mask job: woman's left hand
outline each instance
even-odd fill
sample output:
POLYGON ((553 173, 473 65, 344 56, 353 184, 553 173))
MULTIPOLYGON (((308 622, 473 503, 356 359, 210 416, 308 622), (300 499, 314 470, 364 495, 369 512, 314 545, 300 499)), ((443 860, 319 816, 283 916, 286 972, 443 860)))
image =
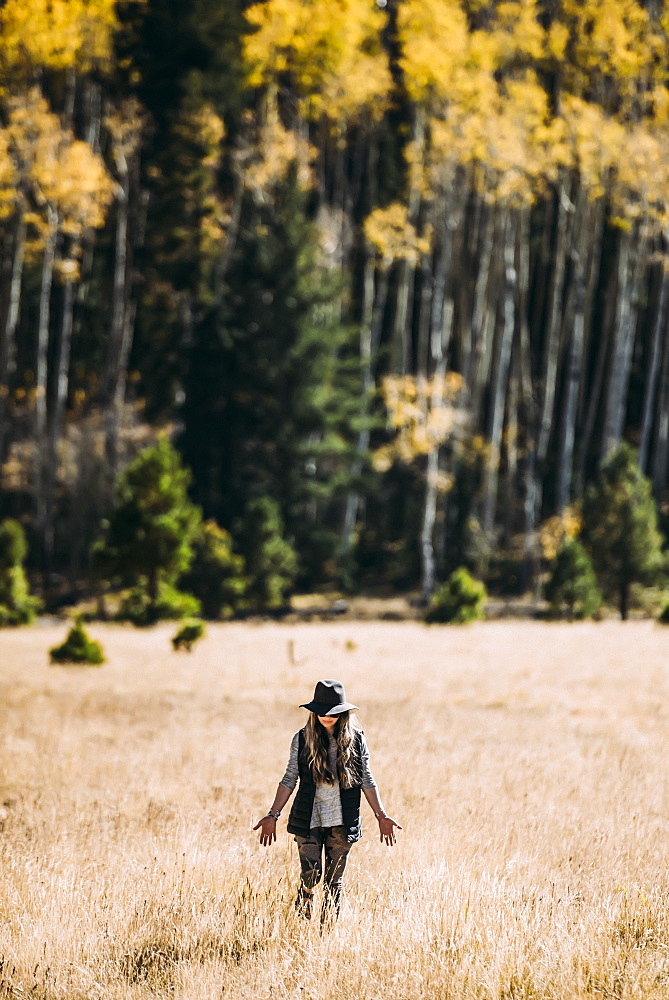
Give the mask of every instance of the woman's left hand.
POLYGON ((390 817, 386 816, 382 817, 378 817, 380 837, 380 843, 385 842, 387 846, 393 846, 396 842, 395 829, 401 830, 403 827, 390 817))

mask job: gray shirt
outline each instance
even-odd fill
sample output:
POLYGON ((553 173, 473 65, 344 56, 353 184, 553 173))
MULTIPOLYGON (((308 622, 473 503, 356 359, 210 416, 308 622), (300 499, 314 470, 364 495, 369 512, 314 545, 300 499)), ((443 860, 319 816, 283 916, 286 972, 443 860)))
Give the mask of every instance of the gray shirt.
MULTIPOLYGON (((316 787, 310 827, 329 827, 342 825, 343 821, 341 805, 339 782, 333 784, 317 783, 316 787)), ((299 731, 292 739, 288 764, 280 784, 287 788, 292 792, 297 784, 299 773, 298 765, 299 731)), ((362 789, 377 787, 369 767, 369 753, 364 735, 360 731, 361 748, 362 789)), ((329 735, 328 761, 331 771, 336 774, 337 746, 335 736, 329 735)))

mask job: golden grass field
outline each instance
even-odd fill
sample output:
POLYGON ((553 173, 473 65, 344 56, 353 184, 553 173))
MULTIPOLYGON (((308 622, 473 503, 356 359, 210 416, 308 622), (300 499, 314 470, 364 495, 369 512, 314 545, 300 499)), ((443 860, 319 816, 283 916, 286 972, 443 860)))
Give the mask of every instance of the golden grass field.
POLYGON ((612 1000, 669 997, 669 798, 669 631, 649 621, 566 624, 500 621, 461 628, 341 621, 316 624, 230 624, 213 626, 191 654, 171 651, 172 625, 145 631, 92 625, 89 633, 102 641, 109 661, 100 668, 50 667, 46 651, 65 636, 65 626, 44 625, 0 633, 1 737, 0 996, 46 1000, 181 998, 185 1000, 351 1000, 602 998, 612 1000), (357 705, 372 753, 372 766, 385 806, 404 827, 393 850, 379 844, 374 818, 363 800, 365 834, 350 856, 342 918, 331 931, 297 921, 292 908, 297 879, 297 853, 281 819, 278 844, 263 850, 249 828, 269 807, 290 746, 318 677, 340 677, 357 705))

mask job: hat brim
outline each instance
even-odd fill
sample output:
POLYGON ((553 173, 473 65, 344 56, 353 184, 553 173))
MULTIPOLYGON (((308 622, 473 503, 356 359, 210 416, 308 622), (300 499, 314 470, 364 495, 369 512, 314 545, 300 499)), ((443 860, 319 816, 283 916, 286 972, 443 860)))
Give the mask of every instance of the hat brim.
POLYGON ((347 711, 357 710, 359 707, 345 701, 343 704, 329 705, 312 701, 298 706, 308 710, 320 716, 324 716, 328 715, 332 716, 341 714, 347 711))

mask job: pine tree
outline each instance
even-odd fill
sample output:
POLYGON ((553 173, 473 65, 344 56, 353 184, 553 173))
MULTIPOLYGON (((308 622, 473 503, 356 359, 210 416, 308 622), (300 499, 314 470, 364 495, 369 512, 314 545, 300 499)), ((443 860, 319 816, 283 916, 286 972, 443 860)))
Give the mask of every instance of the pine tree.
POLYGON ((589 618, 598 611, 602 603, 602 596, 598 586, 592 563, 582 544, 576 539, 568 539, 561 547, 557 554, 551 575, 545 586, 545 595, 550 604, 554 614, 560 615, 565 605, 570 618, 589 618))
POLYGON ((275 184, 273 202, 247 200, 239 239, 227 276, 224 300, 219 308, 212 307, 196 329, 185 382, 184 430, 180 443, 186 461, 195 474, 194 496, 208 517, 213 517, 234 536, 250 497, 271 497, 278 505, 287 530, 306 557, 321 563, 333 554, 338 541, 339 520, 332 512, 327 516, 329 497, 344 492, 355 436, 352 424, 359 407, 360 382, 357 364, 349 347, 350 333, 334 311, 339 291, 331 278, 318 264, 317 231, 306 215, 306 196, 297 183, 297 165, 289 165, 286 175, 275 184))
POLYGON ((585 547, 590 553, 597 576, 605 596, 617 599, 622 620, 628 619, 631 585, 635 582, 649 582, 662 566, 662 540, 657 524, 657 511, 652 495, 650 482, 639 469, 636 452, 628 444, 624 444, 602 463, 597 481, 587 490, 583 507, 583 538, 585 547))
POLYGON ((240 541, 244 554, 249 577, 248 599, 250 607, 257 612, 279 611, 285 608, 297 573, 297 562, 294 551, 284 537, 284 528, 278 505, 268 497, 261 497, 252 501, 248 506, 240 534, 240 541))
POLYGON ((182 394, 183 355, 192 342, 193 329, 220 293, 220 276, 235 235, 242 181, 236 162, 241 114, 248 96, 243 86, 241 40, 247 24, 237 4, 221 4, 213 0, 196 0, 187 6, 170 0, 153 0, 129 15, 119 45, 120 57, 138 68, 137 94, 152 116, 152 140, 146 182, 150 195, 147 214, 145 258, 150 264, 138 303, 137 330, 133 351, 133 364, 141 373, 141 390, 147 404, 146 411, 149 420, 169 418, 182 394))
POLYGON ((203 523, 193 540, 193 559, 188 571, 180 580, 180 587, 197 597, 201 603, 203 615, 208 618, 228 618, 243 608, 248 584, 245 574, 244 559, 233 551, 231 535, 218 526, 214 520, 203 523))
POLYGON ((200 510, 189 500, 188 491, 191 480, 190 472, 182 466, 178 453, 164 436, 158 444, 142 450, 120 477, 117 487, 117 501, 96 552, 97 571, 109 580, 117 578, 146 588, 149 617, 159 598, 159 585, 163 582, 170 585, 189 565, 193 557, 192 542, 201 520, 200 510))
POLYGON ((28 623, 33 620, 41 605, 40 600, 30 595, 24 567, 28 548, 24 531, 20 523, 13 519, 9 518, 0 523, 0 625, 16 625, 28 623))

